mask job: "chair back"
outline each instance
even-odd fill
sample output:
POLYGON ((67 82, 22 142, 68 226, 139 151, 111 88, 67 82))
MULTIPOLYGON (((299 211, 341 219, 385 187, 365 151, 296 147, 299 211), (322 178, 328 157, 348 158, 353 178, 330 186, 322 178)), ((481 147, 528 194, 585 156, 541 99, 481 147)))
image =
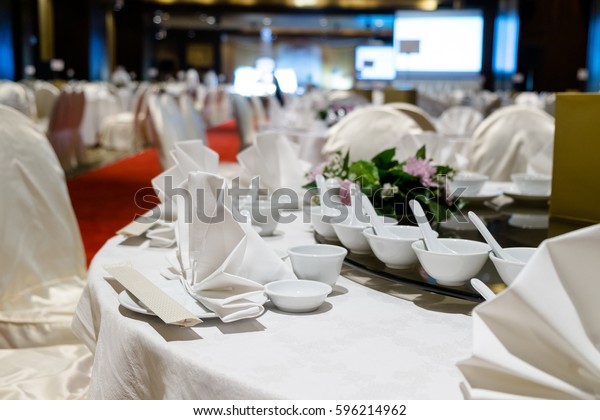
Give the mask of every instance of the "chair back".
POLYGON ((63 171, 46 137, 37 130, 33 122, 15 110, 0 105, 0 163, 3 169, 0 173, 0 192, 5 199, 0 207, 0 220, 11 222, 4 223, 0 240, 0 348, 34 346, 53 344, 66 340, 75 342, 70 330, 70 321, 82 291, 86 274, 84 251, 79 230, 68 194, 63 171))
POLYGON ((545 112, 536 108, 527 106, 511 105, 494 112, 483 121, 474 132, 469 155, 469 170, 486 174, 494 181, 510 181, 510 174, 527 172, 529 160, 543 150, 552 149, 548 145, 554 141, 554 118, 545 112))

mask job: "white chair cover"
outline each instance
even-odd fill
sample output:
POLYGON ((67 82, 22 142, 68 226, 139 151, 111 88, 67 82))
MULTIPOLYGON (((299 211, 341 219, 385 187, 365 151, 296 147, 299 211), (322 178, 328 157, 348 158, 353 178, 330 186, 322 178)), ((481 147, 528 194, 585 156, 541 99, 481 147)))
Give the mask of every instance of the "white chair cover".
POLYGON ((513 102, 517 105, 534 107, 540 109, 544 109, 545 104, 542 98, 535 92, 522 92, 516 95, 513 102))
POLYGON ((19 111, 30 118, 35 117, 35 101, 32 101, 27 92, 25 86, 9 81, 0 82, 0 103, 15 109, 19 111))
POLYGON ((265 127, 267 123, 266 112, 263 104, 261 98, 252 95, 251 100, 252 107, 256 116, 258 127, 265 127))
POLYGON ((37 118, 40 120, 48 119, 51 115, 52 109, 57 99, 60 94, 60 90, 53 85, 49 83, 45 82, 36 86, 35 94, 35 98, 37 111, 37 118))
MULTIPOLYGON (((554 135, 554 118, 543 111, 535 108, 513 105, 498 110, 484 120, 474 132, 470 155, 469 170, 486 174, 493 181, 510 181, 510 174, 527 172, 530 159, 542 151, 551 151, 554 135)), ((546 166, 551 166, 552 156, 546 166)))
POLYGON ((349 150, 351 160, 370 159, 385 149, 396 147, 401 155, 405 153, 403 149, 402 138, 406 133, 418 133, 423 131, 414 120, 405 114, 385 106, 378 107, 370 106, 353 111, 337 124, 330 129, 330 135, 323 148, 323 153, 328 154, 338 151, 344 153, 349 150))
POLYGON ((253 115, 252 109, 246 98, 238 94, 233 94, 231 97, 233 111, 237 126, 238 133, 241 141, 240 149, 250 146, 254 143, 256 136, 256 132, 254 128, 253 115))
POLYGON ((191 139, 202 140, 205 145, 207 144, 207 140, 205 124, 200 114, 195 107, 191 97, 187 94, 183 94, 179 99, 179 101, 182 117, 184 121, 187 139, 191 139))
POLYGON ((86 105, 83 92, 75 91, 70 87, 66 87, 61 93, 53 108, 51 116, 48 125, 47 136, 64 170, 71 170, 75 168, 80 164, 84 164, 86 160, 85 153, 85 149, 81 135, 81 128, 86 105))
POLYGON ((396 110, 402 112, 412 118, 419 126, 423 131, 437 131, 434 123, 431 117, 427 113, 427 112, 415 105, 408 103, 398 102, 384 104, 388 107, 396 110))
POLYGON ((443 134, 449 136, 471 136, 483 119, 483 115, 477 110, 473 108, 465 106, 455 106, 449 108, 443 112, 437 122, 438 131, 443 134))
POLYGON ((148 139, 149 143, 155 146, 158 152, 162 169, 165 170, 176 164, 169 151, 174 149, 174 141, 170 138, 163 138, 161 134, 163 130, 163 113, 161 108, 159 96, 155 93, 149 93, 146 95, 147 113, 144 123, 144 131, 148 139))
POLYGON ((54 344, 73 343, 75 339, 70 330, 70 320, 83 288, 86 273, 84 252, 78 227, 69 198, 62 170, 45 136, 35 129, 34 123, 10 108, 0 106, 0 163, 3 169, 0 173, 0 194, 5 198, 0 209, 0 220, 4 221, 0 244, 0 348, 15 347, 30 347, 54 344))
POLYGON ((95 83, 88 83, 83 86, 85 97, 85 110, 81 127, 81 135, 86 146, 93 146, 97 144, 98 140, 97 136, 104 120, 107 116, 119 113, 121 111, 120 102, 116 96, 110 92, 106 86, 95 83))
POLYGON ((163 115, 162 126, 162 131, 158 131, 162 138, 171 138, 173 142, 192 139, 187 136, 185 124, 180 110, 173 96, 169 94, 163 94, 160 98, 160 104, 163 115))

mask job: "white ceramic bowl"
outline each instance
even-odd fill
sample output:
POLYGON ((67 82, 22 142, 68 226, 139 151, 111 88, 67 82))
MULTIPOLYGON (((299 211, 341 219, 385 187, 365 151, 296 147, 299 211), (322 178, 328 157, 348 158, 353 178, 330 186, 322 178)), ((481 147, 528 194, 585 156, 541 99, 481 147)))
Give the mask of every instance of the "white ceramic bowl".
POLYGON ((339 246, 322 244, 311 244, 298 246, 288 249, 288 254, 290 258, 294 272, 298 277, 302 279, 319 281, 327 284, 333 286, 336 282, 340 273, 344 259, 347 254, 347 250, 339 246))
POLYGON ((416 241, 411 245, 425 271, 441 285, 454 286, 459 286, 464 284, 468 280, 474 277, 482 268, 487 260, 490 247, 485 243, 476 241, 461 239, 449 239, 443 238, 439 240, 446 246, 458 254, 447 254, 426 250, 423 240, 416 241))
POLYGON ((250 214, 252 226, 257 226, 259 235, 264 236, 272 236, 278 224, 278 223, 272 212, 270 200, 265 199, 261 199, 252 203, 251 199, 240 203, 240 210, 246 210, 250 214))
POLYGON ((265 291, 275 306, 280 309, 287 312, 309 312, 318 309, 323 303, 328 294, 333 290, 330 285, 316 281, 304 280, 281 280, 265 284, 265 291))
POLYGON ((514 280, 522 269, 533 255, 536 249, 532 247, 515 247, 513 248, 505 248, 505 251, 510 255, 522 261, 522 263, 510 262, 506 260, 499 258, 492 252, 489 253, 489 257, 496 268, 502 280, 506 285, 510 285, 514 280))
POLYGON ((512 174, 511 179, 515 184, 520 193, 525 195, 542 196, 550 195, 552 178, 549 176, 521 173, 517 174, 512 174))
MULTIPOLYGON (((393 238, 388 238, 375 235, 372 228, 367 228, 362 232, 376 257, 386 265, 391 268, 400 269, 408 267, 418 262, 417 256, 412 248, 412 243, 423 238, 420 228, 415 226, 405 226, 399 225, 397 226, 390 226, 389 230, 397 237, 393 238)), ((437 232, 433 232, 438 236, 437 232)))
POLYGON ((310 207, 311 223, 315 231, 320 235, 326 239, 331 240, 337 240, 337 236, 335 232, 332 224, 327 222, 323 220, 323 215, 321 214, 321 210, 320 206, 310 207))
POLYGON ((469 196, 473 197, 478 195, 486 182, 490 179, 488 176, 483 174, 472 172, 461 172, 456 175, 449 182, 449 188, 451 193, 453 193, 458 189, 464 189, 461 194, 464 196, 469 196))
POLYGON ((362 234, 363 230, 371 225, 358 222, 347 223, 337 223, 332 225, 336 234, 341 243, 352 252, 356 254, 366 254, 370 252, 370 246, 366 239, 362 234))

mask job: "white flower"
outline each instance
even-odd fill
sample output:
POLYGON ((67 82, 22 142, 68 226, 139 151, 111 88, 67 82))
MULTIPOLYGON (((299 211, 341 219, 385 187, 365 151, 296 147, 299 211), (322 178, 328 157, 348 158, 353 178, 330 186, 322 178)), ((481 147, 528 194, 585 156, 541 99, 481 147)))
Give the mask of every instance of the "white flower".
POLYGON ((393 197, 397 192, 398 194, 399 190, 398 186, 390 184, 391 183, 385 183, 383 186, 381 194, 383 198, 388 198, 393 197))

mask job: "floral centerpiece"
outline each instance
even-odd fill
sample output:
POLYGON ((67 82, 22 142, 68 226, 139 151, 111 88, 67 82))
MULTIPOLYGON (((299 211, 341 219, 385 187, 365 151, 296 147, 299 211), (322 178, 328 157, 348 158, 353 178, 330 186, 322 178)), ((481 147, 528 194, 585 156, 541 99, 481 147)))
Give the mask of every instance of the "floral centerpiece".
POLYGON ((330 155, 327 160, 314 168, 307 176, 309 183, 304 186, 308 189, 316 187, 315 177, 321 173, 326 179, 333 178, 339 180, 341 202, 350 205, 350 186, 352 182, 356 182, 364 194, 368 197, 379 214, 393 217, 399 220, 412 220, 412 214, 408 209, 408 204, 410 200, 414 199, 420 202, 427 214, 437 222, 445 221, 453 212, 458 211, 465 203, 461 200, 457 200, 448 194, 446 186, 446 179, 453 176, 455 170, 448 166, 434 165, 431 160, 426 158, 426 149, 424 145, 416 154, 405 161, 400 162, 395 159, 395 149, 387 149, 375 156, 370 161, 362 160, 350 162, 348 152, 344 157, 340 152, 330 155))

